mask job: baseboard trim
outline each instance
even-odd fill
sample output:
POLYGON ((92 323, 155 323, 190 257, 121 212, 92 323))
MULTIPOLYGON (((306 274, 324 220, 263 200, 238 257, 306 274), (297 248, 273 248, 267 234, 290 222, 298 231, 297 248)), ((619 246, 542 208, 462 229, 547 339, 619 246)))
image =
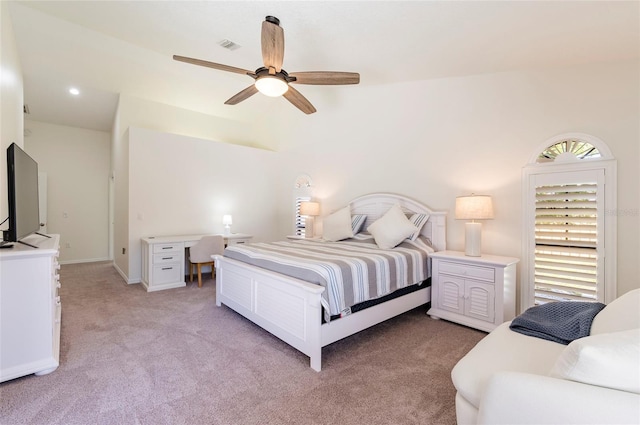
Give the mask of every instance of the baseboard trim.
POLYGON ((129 279, 127 275, 119 268, 115 261, 112 264, 115 269, 120 275, 127 284, 136 284, 141 283, 141 279, 129 279))
POLYGON ((69 264, 77 264, 84 263, 99 262, 112 260, 110 258, 106 257, 102 258, 94 258, 88 259, 72 260, 60 261, 58 262, 62 265, 69 264))

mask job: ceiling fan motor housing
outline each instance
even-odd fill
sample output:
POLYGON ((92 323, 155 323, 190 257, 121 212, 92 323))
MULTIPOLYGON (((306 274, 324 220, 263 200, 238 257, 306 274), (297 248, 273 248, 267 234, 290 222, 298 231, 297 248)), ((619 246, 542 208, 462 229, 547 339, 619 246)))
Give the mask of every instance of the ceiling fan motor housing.
POLYGON ((266 76, 276 77, 281 79, 288 83, 291 82, 296 81, 296 78, 289 76, 287 72, 283 69, 275 74, 270 74, 268 68, 264 67, 261 67, 255 70, 255 79, 266 76))
POLYGON ((271 16, 266 16, 265 20, 268 22, 272 23, 279 26, 280 22, 280 21, 277 17, 271 16))

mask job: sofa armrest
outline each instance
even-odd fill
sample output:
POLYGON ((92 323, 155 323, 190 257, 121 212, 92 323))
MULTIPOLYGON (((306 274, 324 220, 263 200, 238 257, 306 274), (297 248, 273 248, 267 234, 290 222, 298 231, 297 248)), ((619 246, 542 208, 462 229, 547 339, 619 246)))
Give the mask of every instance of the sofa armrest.
POLYGON ((501 372, 495 374, 489 381, 479 408, 478 424, 593 424, 640 424, 640 395, 551 377, 515 372, 501 372))

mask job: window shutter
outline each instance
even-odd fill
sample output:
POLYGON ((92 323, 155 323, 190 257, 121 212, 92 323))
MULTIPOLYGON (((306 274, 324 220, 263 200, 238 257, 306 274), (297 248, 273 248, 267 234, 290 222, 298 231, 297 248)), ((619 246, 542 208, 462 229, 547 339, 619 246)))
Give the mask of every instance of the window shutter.
POLYGON ((604 199, 602 194, 604 187, 604 173, 601 169, 588 172, 570 172, 539 176, 535 185, 535 204, 534 299, 535 305, 555 301, 579 300, 584 301, 598 301, 603 299, 602 289, 599 285, 604 251, 603 223, 604 209, 604 199))
POLYGON ((306 218, 300 214, 300 204, 305 201, 309 201, 312 199, 307 196, 303 197, 299 196, 295 198, 295 235, 303 237, 305 236, 306 218))

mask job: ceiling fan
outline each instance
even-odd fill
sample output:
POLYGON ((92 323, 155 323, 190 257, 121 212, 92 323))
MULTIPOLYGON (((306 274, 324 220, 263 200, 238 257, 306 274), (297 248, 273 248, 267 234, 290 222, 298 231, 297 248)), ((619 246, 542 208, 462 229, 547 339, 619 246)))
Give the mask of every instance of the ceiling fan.
POLYGON ((176 55, 172 56, 174 60, 225 71, 248 75, 255 80, 254 84, 241 91, 227 100, 224 104, 233 105, 245 100, 259 91, 265 95, 273 97, 282 96, 303 112, 309 114, 316 112, 314 106, 298 91, 289 84, 326 85, 336 85, 359 84, 360 77, 358 73, 348 72, 316 71, 287 73, 282 67, 284 52, 284 32, 277 17, 267 16, 262 24, 261 39, 262 53, 264 66, 260 67, 253 71, 193 58, 176 55))

